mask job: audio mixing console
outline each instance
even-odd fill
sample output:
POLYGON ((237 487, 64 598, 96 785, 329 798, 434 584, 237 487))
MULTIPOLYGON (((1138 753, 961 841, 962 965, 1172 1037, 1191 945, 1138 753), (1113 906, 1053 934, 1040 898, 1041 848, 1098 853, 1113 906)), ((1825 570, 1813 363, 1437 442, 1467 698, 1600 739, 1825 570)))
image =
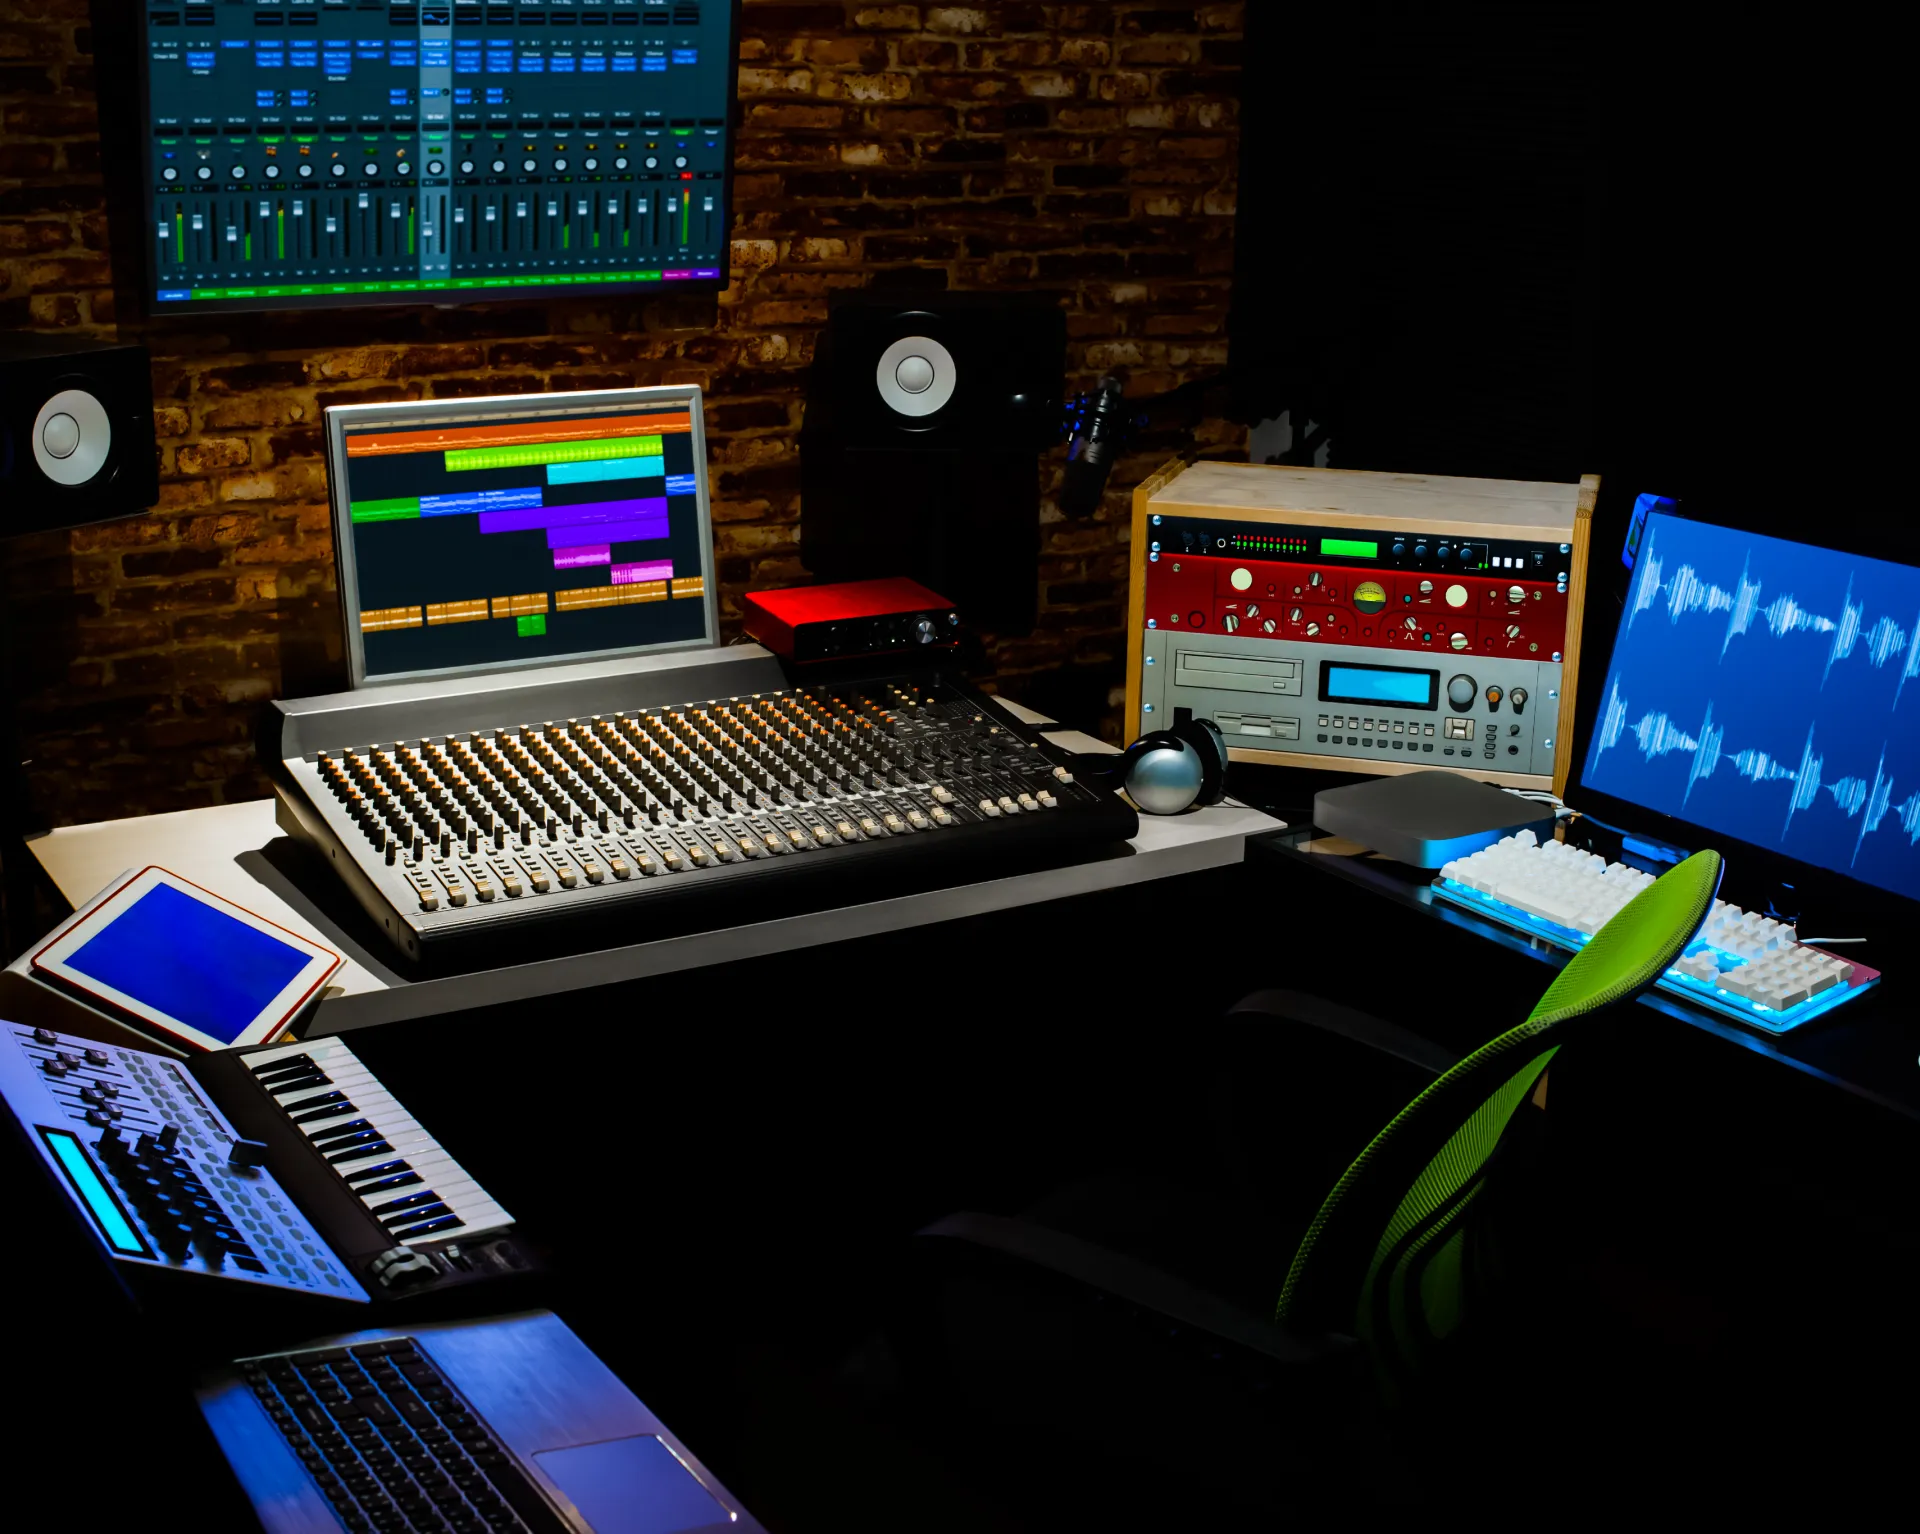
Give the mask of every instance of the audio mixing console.
POLYGON ((722 283, 725 271, 729 107, 732 96, 731 6, 720 0, 160 0, 141 5, 146 41, 143 70, 152 299, 158 309, 313 307, 365 302, 446 301, 518 290, 616 289, 660 281, 722 283))
POLYGON ((1039 847, 1124 841, 1138 830, 1135 812, 1113 794, 1084 785, 1042 753, 1033 733, 955 679, 931 673, 856 684, 789 688, 772 656, 754 646, 452 681, 415 683, 273 705, 279 733, 262 751, 277 762, 281 825, 316 846, 388 938, 410 958, 468 957, 535 930, 620 919, 626 930, 708 895, 735 900, 818 873, 860 877, 964 853, 1000 870, 1039 847))

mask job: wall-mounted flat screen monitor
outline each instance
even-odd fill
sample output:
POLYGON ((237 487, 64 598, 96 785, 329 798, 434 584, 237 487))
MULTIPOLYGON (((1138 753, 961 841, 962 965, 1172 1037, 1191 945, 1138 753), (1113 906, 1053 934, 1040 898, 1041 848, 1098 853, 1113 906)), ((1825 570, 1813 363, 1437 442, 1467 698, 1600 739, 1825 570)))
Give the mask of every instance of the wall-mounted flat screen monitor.
POLYGON ((142 163, 148 310, 155 315, 722 288, 725 284, 736 15, 733 0, 139 0, 142 163))

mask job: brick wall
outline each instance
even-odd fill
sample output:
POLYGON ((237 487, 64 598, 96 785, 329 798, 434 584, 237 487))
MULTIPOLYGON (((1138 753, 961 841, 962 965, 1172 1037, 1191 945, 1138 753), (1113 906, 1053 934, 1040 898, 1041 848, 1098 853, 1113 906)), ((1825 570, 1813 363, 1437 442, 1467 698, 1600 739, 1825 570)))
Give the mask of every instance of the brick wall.
MULTIPOLYGON (((163 491, 151 516, 5 545, 4 596, 14 652, 9 667, 39 806, 58 823, 252 798, 267 792, 249 743, 262 700, 342 685, 319 421, 330 403, 687 382, 707 389, 722 609, 731 629, 743 590, 807 579, 799 532, 797 442, 806 369, 830 291, 883 278, 939 289, 1034 288, 1057 292, 1068 312, 1073 377, 1082 384, 1118 364, 1149 394, 1223 362, 1231 259, 1241 3, 879 4, 746 0, 732 286, 721 298, 213 318, 135 337, 152 347, 163 491)), ((109 331, 114 323, 87 0, 0 0, 0 326, 109 331)), ((1165 454, 1159 446, 1124 464, 1098 520, 1067 525, 1047 503, 1039 631, 990 643, 995 683, 1014 696, 1041 694, 1116 730, 1126 566, 1126 486, 1165 454)), ((1202 430, 1209 452, 1237 452, 1239 435, 1222 424, 1202 430)), ((1059 478, 1059 451, 1041 467, 1049 487, 1059 478)))

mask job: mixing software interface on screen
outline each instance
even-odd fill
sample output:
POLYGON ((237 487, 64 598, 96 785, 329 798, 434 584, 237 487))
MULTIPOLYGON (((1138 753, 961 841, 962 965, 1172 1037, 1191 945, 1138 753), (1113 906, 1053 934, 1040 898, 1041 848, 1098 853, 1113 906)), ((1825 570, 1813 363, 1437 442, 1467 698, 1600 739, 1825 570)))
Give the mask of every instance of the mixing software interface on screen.
POLYGON ((491 289, 609 287, 722 278, 732 70, 731 6, 721 0, 145 0, 145 156, 151 211, 151 295, 159 312, 204 307, 278 307, 484 296, 491 289))
POLYGON ((343 586, 369 677, 566 658, 706 638, 705 547, 691 417, 686 408, 602 408, 563 416, 496 413, 474 423, 349 427, 343 437, 348 530, 343 586))
POLYGON ((1684 519, 1669 499, 1647 496, 1635 512, 1645 525, 1628 553, 1634 570, 1583 778, 1591 788, 1912 897, 1920 895, 1920 570, 1684 519))

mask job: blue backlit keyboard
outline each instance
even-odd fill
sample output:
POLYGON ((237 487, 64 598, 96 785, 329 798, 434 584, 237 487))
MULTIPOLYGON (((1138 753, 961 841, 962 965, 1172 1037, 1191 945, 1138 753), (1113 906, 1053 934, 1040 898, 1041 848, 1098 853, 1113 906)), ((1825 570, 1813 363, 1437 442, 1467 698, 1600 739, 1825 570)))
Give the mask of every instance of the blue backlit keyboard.
MULTIPOLYGON (((1657 983, 1659 990, 1771 1034, 1785 1033, 1837 1008, 1879 981, 1879 971, 1799 942, 1793 926, 1716 901, 1695 941, 1657 983)), ((1623 905, 1653 880, 1653 875, 1555 841, 1539 843, 1531 831, 1522 831, 1468 857, 1445 864, 1432 885, 1436 896, 1559 948, 1576 951, 1623 905)))

